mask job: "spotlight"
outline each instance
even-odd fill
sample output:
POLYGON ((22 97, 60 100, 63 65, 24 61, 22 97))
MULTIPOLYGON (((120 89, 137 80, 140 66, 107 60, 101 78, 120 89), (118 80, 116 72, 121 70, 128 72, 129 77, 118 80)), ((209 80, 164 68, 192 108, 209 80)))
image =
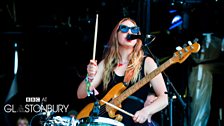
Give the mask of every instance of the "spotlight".
POLYGON ((170 27, 168 29, 169 31, 177 27, 182 25, 183 24, 183 20, 181 16, 179 15, 177 10, 170 10, 169 13, 171 18, 170 27))

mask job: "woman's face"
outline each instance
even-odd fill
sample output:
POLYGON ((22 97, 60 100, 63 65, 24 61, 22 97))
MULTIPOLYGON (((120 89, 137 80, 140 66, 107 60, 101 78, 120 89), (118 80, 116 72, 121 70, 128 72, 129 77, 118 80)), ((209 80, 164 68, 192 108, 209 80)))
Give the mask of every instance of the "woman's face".
POLYGON ((132 40, 128 40, 127 37, 128 34, 139 34, 135 32, 140 30, 139 29, 135 24, 132 23, 132 22, 128 20, 127 20, 123 22, 122 22, 119 27, 118 33, 118 37, 119 45, 125 47, 125 48, 129 48, 132 47, 132 49, 137 42, 137 39, 132 40))

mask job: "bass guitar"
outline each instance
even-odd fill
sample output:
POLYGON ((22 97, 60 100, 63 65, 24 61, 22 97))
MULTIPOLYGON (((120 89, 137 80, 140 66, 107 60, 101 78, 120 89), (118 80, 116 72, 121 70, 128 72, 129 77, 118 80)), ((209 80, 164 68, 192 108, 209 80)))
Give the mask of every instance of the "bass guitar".
MULTIPOLYGON (((110 118, 116 118, 116 120, 121 121, 122 119, 121 115, 116 114, 117 109, 116 108, 111 106, 112 105, 105 104, 105 101, 111 104, 120 108, 122 107, 121 104, 126 98, 134 93, 146 84, 157 75, 173 64, 177 63, 181 63, 185 61, 189 56, 192 53, 197 53, 200 49, 200 44, 199 44, 196 42, 192 43, 194 44, 188 42, 189 46, 182 48, 174 53, 173 56, 164 63, 154 70, 149 74, 148 74, 143 78, 139 81, 127 89, 126 88, 125 84, 121 82, 117 84, 111 89, 109 91, 102 99, 103 100, 99 100, 100 108, 99 116, 105 114, 105 112, 107 112, 110 118)), ((93 109, 94 105, 94 103, 90 103, 87 105, 78 113, 77 118, 78 119, 84 118, 88 117, 93 109)))

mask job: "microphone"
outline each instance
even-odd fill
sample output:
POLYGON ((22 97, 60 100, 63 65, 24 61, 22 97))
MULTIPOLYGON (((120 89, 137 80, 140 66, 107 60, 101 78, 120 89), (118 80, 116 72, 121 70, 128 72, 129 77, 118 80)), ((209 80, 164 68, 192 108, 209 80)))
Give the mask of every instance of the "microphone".
POLYGON ((144 46, 146 46, 150 44, 155 40, 156 36, 155 35, 151 35, 147 34, 144 36, 145 35, 140 35, 128 34, 126 38, 128 39, 126 40, 131 40, 138 39, 142 40, 144 42, 144 46))
POLYGON ((144 36, 145 35, 140 35, 128 34, 126 38, 129 40, 139 39, 143 40, 142 41, 146 39, 155 38, 155 36, 154 35, 150 35, 148 34, 144 36))

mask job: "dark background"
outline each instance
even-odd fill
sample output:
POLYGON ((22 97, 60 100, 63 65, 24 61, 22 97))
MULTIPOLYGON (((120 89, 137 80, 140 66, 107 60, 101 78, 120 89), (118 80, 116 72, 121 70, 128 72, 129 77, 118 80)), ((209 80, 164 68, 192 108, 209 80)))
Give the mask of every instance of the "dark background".
MULTIPOLYGON (((25 104, 25 97, 47 97, 47 103, 58 104, 70 104, 69 109, 73 109, 78 111, 85 105, 85 101, 76 99, 76 91, 79 84, 86 75, 86 66, 92 57, 96 14, 99 13, 97 44, 96 59, 100 61, 106 43, 113 28, 122 17, 130 17, 134 19, 141 28, 143 34, 153 34, 157 37, 151 44, 144 42, 148 45, 143 48, 147 54, 149 48, 161 63, 169 58, 176 51, 175 46, 181 46, 190 40, 191 41, 197 37, 201 43, 202 33, 212 32, 216 36, 220 38, 224 37, 223 30, 224 26, 222 17, 224 13, 224 6, 223 1, 205 0, 188 0, 184 1, 178 0, 154 0, 150 1, 146 0, 85 0, 79 1, 65 0, 61 1, 45 0, 38 0, 28 1, 22 0, 18 1, 14 0, 2 0, 0 3, 0 89, 1 109, 4 105, 4 102, 14 77, 13 73, 14 55, 14 51, 18 49, 19 59, 19 66, 17 76, 18 92, 12 100, 12 104, 25 104), (178 14, 182 15, 187 14, 188 17, 183 18, 183 27, 174 29, 169 31, 170 22, 173 15, 169 13, 169 9, 176 9, 178 14), (18 47, 14 48, 14 43, 18 43, 18 47)), ((195 65, 191 57, 181 64, 176 64, 172 66, 165 71, 169 78, 173 83, 180 95, 185 95, 188 84, 188 77, 191 67, 195 65)), ((184 115, 178 100, 174 100, 174 125, 183 125, 184 115)), ((216 103, 220 103, 220 99, 216 100, 216 96, 220 96, 220 84, 213 87, 215 98, 213 99, 214 107, 212 110, 218 110, 216 103)), ((8 114, 12 124, 14 124, 15 120, 22 113, 16 114, 8 114)), ((210 122, 217 122, 217 113, 212 112, 210 122)), ((223 82, 222 77, 223 73, 217 75, 214 83, 223 82)), ((190 98, 188 97, 184 98, 185 103, 190 103, 190 98)), ((167 110, 165 110, 164 120, 168 120, 167 110)), ((24 115, 30 119, 34 114, 30 113, 24 115)), ((218 61, 223 58, 219 57, 218 61)), ((66 113, 61 114, 66 116, 66 113)))

